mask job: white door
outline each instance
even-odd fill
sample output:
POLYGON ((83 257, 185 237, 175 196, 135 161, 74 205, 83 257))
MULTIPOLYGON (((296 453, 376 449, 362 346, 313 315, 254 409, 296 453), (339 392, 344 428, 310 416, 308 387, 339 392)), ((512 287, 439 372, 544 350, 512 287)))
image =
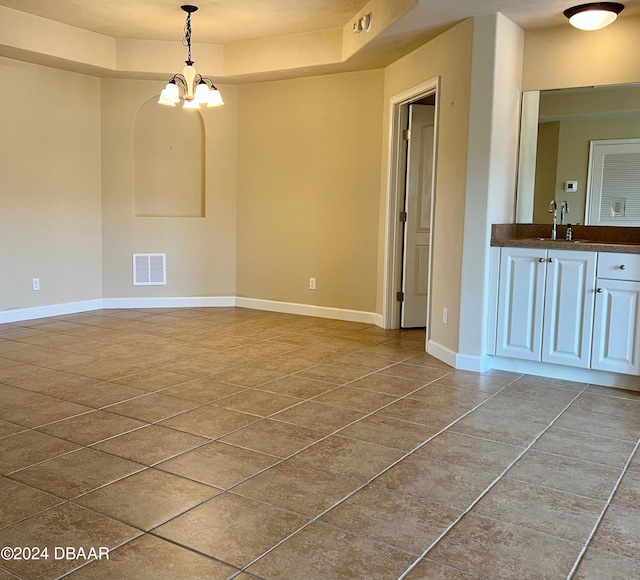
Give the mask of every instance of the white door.
POLYGON ((606 371, 636 375, 640 375, 640 282, 612 280, 598 280, 596 297, 592 360, 591 368, 606 371))
POLYGON ((429 276, 429 253, 431 218, 434 147, 434 122, 435 106, 411 104, 409 108, 409 120, 410 134, 407 158, 407 175, 405 193, 405 205, 406 219, 404 232, 403 272, 402 283, 403 299, 401 311, 401 325, 405 328, 426 327, 427 295, 429 276))
POLYGON ((592 331, 596 257, 594 252, 585 252, 566 250, 549 250, 547 260, 547 277, 546 281, 542 361, 582 368, 589 368, 592 331))

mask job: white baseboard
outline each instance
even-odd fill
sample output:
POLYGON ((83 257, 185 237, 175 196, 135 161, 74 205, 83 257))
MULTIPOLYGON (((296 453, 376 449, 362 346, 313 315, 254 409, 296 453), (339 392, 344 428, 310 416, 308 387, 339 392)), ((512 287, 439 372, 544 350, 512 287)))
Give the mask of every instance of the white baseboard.
POLYGON ((449 365, 455 368, 456 366, 456 360, 457 354, 451 350, 437 343, 432 340, 427 340, 427 353, 435 357, 449 365))
POLYGON ((491 361, 489 356, 467 355, 458 353, 456 356, 456 369, 465 370, 482 373, 491 370, 491 361))
POLYGON ((232 307, 236 305, 235 296, 223 296, 219 297, 169 297, 147 298, 108 298, 102 300, 102 308, 111 309, 162 308, 214 307, 232 307))
POLYGON ((458 353, 431 340, 427 342, 427 352, 442 361, 458 370, 463 370, 481 373, 485 372, 491 369, 491 357, 485 356, 466 355, 458 353))
POLYGON ((260 310, 302 315, 334 319, 353 322, 359 322, 373 324, 382 327, 383 323, 383 318, 381 314, 369 312, 312 305, 276 301, 241 297, 236 297, 236 306, 260 310))
POLYGON ((103 303, 102 299, 89 300, 45 306, 14 309, 0 312, 0 323, 6 323, 24 321, 55 316, 91 311, 101 309, 103 303))
POLYGON ((509 371, 545 377, 579 382, 631 390, 640 391, 640 377, 629 375, 592 370, 532 361, 521 360, 494 356, 490 358, 493 369, 509 371))
MULTIPOLYGON (((97 299, 44 306, 0 311, 0 324, 106 309, 165 308, 198 307, 231 307, 235 306, 261 310, 372 324, 383 327, 383 316, 377 313, 319 306, 231 296, 215 297, 124 298, 97 299)), ((476 356, 460 354, 429 339, 426 352, 457 369, 483 373, 491 368, 540 376, 640 391, 639 378, 634 376, 527 361, 494 356, 476 356)))
POLYGON ((170 308, 203 307, 231 307, 236 306, 254 309, 355 322, 359 322, 383 326, 383 318, 381 314, 369 312, 276 301, 230 296, 218 297, 175 297, 153 298, 109 298, 39 307, 0 311, 0 323, 16 322, 67 314, 77 313, 103 309, 170 308))

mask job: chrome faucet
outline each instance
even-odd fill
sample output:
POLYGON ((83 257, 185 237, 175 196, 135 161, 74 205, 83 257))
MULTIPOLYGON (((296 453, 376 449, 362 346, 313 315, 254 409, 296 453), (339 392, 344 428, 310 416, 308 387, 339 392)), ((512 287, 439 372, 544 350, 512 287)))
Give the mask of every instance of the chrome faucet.
POLYGON ((561 225, 565 225, 565 215, 570 212, 568 204, 569 203, 565 200, 561 202, 561 211, 560 209, 561 215, 561 222, 560 220, 561 225))
POLYGON ((557 240, 557 204, 555 200, 551 200, 548 211, 553 214, 553 222, 551 238, 553 240, 557 240))

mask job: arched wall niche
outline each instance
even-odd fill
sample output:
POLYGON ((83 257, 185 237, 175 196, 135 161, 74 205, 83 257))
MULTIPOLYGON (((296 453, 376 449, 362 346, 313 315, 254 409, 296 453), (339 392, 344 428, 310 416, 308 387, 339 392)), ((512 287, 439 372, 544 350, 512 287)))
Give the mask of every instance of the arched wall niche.
POLYGON ((202 116, 198 110, 157 105, 157 97, 148 100, 139 107, 134 116, 132 128, 132 159, 134 182, 133 217, 205 217, 205 132, 202 116))

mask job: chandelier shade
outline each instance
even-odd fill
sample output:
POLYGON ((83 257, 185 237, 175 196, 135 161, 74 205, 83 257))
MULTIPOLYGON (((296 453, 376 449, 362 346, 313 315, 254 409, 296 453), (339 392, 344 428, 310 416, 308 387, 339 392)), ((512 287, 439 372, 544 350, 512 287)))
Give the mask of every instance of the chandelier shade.
POLYGON ((210 78, 204 77, 197 72, 191 57, 191 14, 199 9, 192 5, 184 5, 180 8, 187 13, 183 43, 188 49, 188 57, 185 61, 186 65, 181 73, 174 74, 161 92, 158 104, 170 106, 176 106, 182 99, 184 102, 183 108, 200 108, 201 104, 210 107, 220 106, 224 104, 221 94, 210 78))

